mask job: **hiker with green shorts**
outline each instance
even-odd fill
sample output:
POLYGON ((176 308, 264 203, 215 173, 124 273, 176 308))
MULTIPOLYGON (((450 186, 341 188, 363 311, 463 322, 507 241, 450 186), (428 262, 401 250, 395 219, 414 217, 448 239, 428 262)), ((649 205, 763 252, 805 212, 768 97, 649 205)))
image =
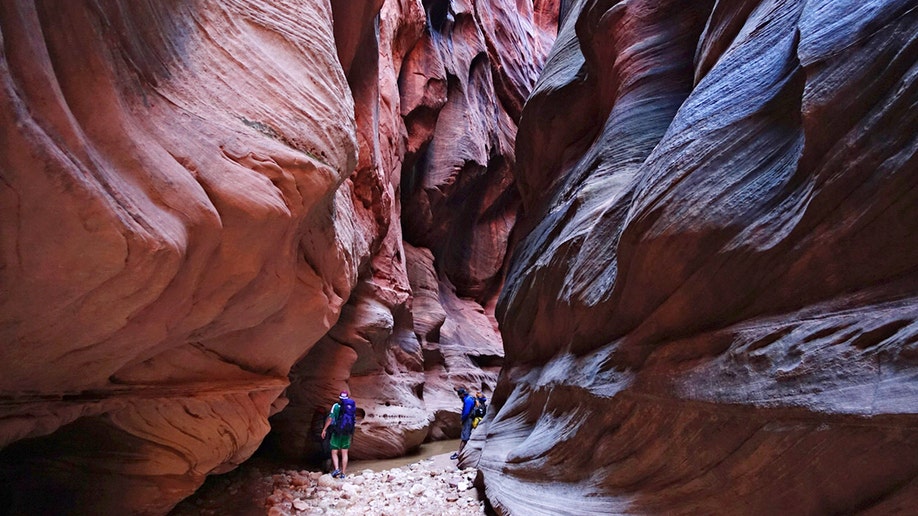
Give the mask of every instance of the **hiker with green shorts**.
POLYGON ((321 434, 323 440, 326 436, 326 432, 331 426, 331 436, 330 440, 331 454, 334 470, 331 477, 345 479, 348 460, 348 450, 350 446, 356 423, 356 405, 354 400, 350 399, 348 391, 342 391, 339 396, 339 402, 334 404, 326 421, 321 434), (338 455, 339 449, 341 454, 340 469, 338 455))

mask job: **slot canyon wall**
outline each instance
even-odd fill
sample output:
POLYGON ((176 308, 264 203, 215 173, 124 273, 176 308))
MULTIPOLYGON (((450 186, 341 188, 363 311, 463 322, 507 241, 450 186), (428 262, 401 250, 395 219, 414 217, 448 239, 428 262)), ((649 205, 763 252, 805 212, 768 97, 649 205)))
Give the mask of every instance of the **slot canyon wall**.
POLYGON ((480 469, 487 496, 499 511, 512 514, 905 512, 918 501, 918 118, 915 113, 918 18, 915 1, 743 0, 702 2, 586 0, 505 1, 439 0, 294 1, 12 0, 0 2, 0 481, 0 501, 7 512, 165 513, 205 479, 246 461, 266 438, 287 456, 307 458, 318 446, 308 432, 342 387, 350 389, 363 411, 354 457, 396 456, 428 439, 458 434, 454 386, 494 387, 493 409, 461 460, 480 469))
POLYGON ((507 354, 485 431, 477 432, 461 463, 480 467, 488 498, 500 512, 519 514, 769 514, 910 514, 918 501, 918 87, 918 4, 912 1, 764 0, 703 2, 574 0, 563 3, 558 39, 521 116, 516 146, 517 178, 526 212, 517 223, 520 234, 496 311, 507 354))
POLYGON ((425 440, 459 435, 455 386, 492 389, 504 356, 493 313, 506 265, 506 248, 521 201, 512 178, 516 124, 557 32, 557 1, 501 2, 386 0, 311 2, 297 1, 11 0, 0 3, 0 118, 0 497, 3 513, 163 514, 211 475, 229 471, 252 455, 268 434, 283 453, 305 459, 317 445, 308 434, 317 406, 326 411, 340 389, 349 388, 363 411, 352 457, 397 456, 425 440))
POLYGON ((368 193, 362 204, 377 212, 375 220, 388 220, 388 231, 343 309, 337 325, 291 370, 290 409, 273 416, 271 442, 288 456, 313 456, 321 451, 318 434, 329 403, 346 381, 364 416, 351 455, 364 459, 398 456, 427 440, 459 437, 458 401, 453 388, 461 386, 491 394, 504 355, 493 311, 505 268, 507 243, 521 202, 512 175, 514 139, 523 104, 538 76, 557 31, 557 2, 362 2, 332 1, 339 52, 356 104, 360 160, 354 175, 355 191, 368 193))

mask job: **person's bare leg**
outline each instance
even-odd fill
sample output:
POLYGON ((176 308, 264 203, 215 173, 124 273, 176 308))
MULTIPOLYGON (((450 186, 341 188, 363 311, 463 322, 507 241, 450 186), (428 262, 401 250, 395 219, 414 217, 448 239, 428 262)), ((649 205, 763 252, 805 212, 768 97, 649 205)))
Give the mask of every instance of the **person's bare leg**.
POLYGON ((339 462, 337 452, 338 450, 333 449, 331 452, 331 456, 334 469, 335 470, 339 470, 339 462))
POLYGON ((342 460, 342 464, 341 473, 345 475, 347 467, 348 461, 348 449, 341 449, 342 460))

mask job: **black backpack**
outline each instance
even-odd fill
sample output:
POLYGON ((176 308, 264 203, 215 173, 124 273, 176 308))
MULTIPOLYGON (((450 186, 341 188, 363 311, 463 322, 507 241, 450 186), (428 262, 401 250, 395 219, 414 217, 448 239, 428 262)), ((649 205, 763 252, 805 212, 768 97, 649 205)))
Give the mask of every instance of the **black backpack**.
POLYGON ((476 399, 476 405, 473 411, 473 417, 483 418, 486 414, 487 408, 485 402, 480 399, 476 399))
POLYGON ((356 417, 356 404, 354 400, 348 398, 340 400, 339 405, 339 413, 333 427, 334 432, 339 435, 351 434, 355 431, 356 417))

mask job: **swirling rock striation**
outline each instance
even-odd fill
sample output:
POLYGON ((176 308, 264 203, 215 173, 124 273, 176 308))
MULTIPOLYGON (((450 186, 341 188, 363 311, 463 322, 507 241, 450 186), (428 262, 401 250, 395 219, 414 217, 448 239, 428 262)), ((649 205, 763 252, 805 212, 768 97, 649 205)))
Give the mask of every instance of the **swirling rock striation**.
POLYGON ((445 0, 418 2, 355 2, 343 0, 333 3, 338 52, 354 95, 360 152, 353 192, 358 212, 380 222, 382 240, 374 249, 335 327, 291 371, 290 408, 272 418, 271 442, 289 457, 320 457, 322 420, 341 389, 348 389, 358 403, 360 419, 350 457, 379 458, 400 456, 426 440, 459 437, 459 404, 453 389, 459 386, 492 392, 504 354, 493 311, 505 269, 506 251, 520 202, 511 172, 514 161, 513 144, 520 108, 538 76, 556 32, 557 6, 552 2, 452 2, 445 0), (361 176, 374 178, 364 188, 361 176))
POLYGON ((132 0, 52 2, 13 0, 0 4, 0 236, 0 501, 8 513, 163 513, 212 474, 226 471, 250 457, 269 431, 297 458, 311 448, 309 425, 345 387, 350 389, 364 410, 353 456, 398 456, 424 440, 457 434, 455 385, 494 387, 502 355, 493 309, 505 267, 505 251, 519 203, 511 174, 516 121, 554 38, 556 2, 469 2, 393 0, 309 2, 248 0, 171 2, 132 0), (403 202, 414 215, 406 237, 401 232, 403 202))
POLYGON ((358 142, 353 99, 337 56, 329 6, 296 2, 173 2, 135 1, 46 3, 22 0, 0 5, 2 104, 0 130, 0 226, 2 257, 0 268, 0 459, 5 513, 163 513, 202 482, 205 475, 227 471, 251 456, 269 430, 267 417, 282 407, 289 368, 334 325, 377 238, 358 223, 359 215, 348 193, 357 162, 358 142))
POLYGON ((566 3, 558 39, 522 114, 516 144, 517 178, 526 212, 517 226, 523 234, 512 259, 497 311, 507 356, 485 432, 478 432, 463 462, 481 467, 489 499, 503 514, 905 513, 918 501, 918 229, 918 123, 913 106, 918 99, 918 11, 914 2, 762 1, 721 2, 579 1, 566 3))

